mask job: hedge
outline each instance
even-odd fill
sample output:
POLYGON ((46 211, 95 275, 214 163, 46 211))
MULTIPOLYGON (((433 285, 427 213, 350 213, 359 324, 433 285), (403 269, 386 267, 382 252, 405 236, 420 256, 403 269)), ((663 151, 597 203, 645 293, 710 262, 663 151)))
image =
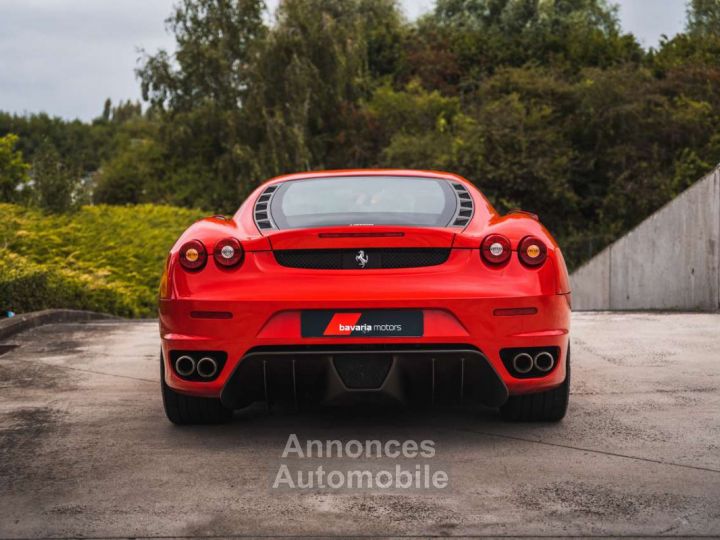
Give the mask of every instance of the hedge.
POLYGON ((17 313, 52 308, 86 309, 130 317, 146 317, 155 315, 157 302, 157 287, 167 252, 181 232, 194 221, 203 216, 199 211, 153 205, 119 206, 88 206, 70 214, 50 215, 16 205, 0 204, 0 309, 9 309, 17 313))

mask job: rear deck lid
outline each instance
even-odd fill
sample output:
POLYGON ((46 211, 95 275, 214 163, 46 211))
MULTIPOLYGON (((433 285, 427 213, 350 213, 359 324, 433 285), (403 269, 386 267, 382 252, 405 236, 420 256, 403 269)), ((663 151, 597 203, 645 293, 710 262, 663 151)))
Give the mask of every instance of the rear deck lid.
POLYGON ((266 232, 273 250, 302 250, 388 248, 452 248, 455 233, 452 229, 440 228, 357 225, 353 226, 327 227, 302 229, 276 230, 266 232))
POLYGON ((277 261, 280 265, 293 268, 336 270, 369 269, 388 269, 411 268, 440 265, 448 260, 455 235, 452 230, 436 228, 373 226, 347 226, 306 229, 296 229, 272 232, 268 238, 277 261))

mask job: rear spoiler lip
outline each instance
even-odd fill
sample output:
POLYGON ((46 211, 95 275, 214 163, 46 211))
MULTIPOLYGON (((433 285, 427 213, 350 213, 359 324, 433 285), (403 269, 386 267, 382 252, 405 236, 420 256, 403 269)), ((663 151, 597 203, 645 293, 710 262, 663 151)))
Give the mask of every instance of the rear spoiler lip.
POLYGON ((507 212, 507 215, 516 214, 521 214, 529 217, 539 222, 539 216, 535 213, 524 210, 518 208, 514 208, 507 212))

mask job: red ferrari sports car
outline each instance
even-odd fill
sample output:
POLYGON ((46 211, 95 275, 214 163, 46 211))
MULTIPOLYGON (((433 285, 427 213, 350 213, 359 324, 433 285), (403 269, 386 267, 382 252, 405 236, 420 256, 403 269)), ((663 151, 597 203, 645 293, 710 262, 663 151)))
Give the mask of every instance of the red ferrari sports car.
POLYGON ((295 174, 272 179, 253 192, 232 218, 217 216, 204 219, 187 228, 169 253, 161 284, 159 305, 162 346, 162 394, 167 418, 178 424, 223 422, 233 411, 256 402, 335 403, 353 400, 411 403, 471 402, 499 408, 504 419, 527 421, 557 421, 566 414, 570 378, 569 349, 570 290, 566 267, 559 247, 534 215, 519 211, 500 216, 471 182, 449 173, 406 170, 349 170, 295 174))

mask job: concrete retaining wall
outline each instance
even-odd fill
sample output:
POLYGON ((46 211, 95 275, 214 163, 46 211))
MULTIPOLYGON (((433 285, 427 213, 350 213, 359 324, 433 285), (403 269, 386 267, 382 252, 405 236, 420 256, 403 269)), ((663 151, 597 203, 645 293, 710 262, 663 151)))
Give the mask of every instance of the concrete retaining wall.
POLYGON ((572 274, 573 308, 577 310, 628 310, 651 309, 716 311, 720 309, 720 169, 716 169, 644 221, 634 229, 597 255, 572 274))

